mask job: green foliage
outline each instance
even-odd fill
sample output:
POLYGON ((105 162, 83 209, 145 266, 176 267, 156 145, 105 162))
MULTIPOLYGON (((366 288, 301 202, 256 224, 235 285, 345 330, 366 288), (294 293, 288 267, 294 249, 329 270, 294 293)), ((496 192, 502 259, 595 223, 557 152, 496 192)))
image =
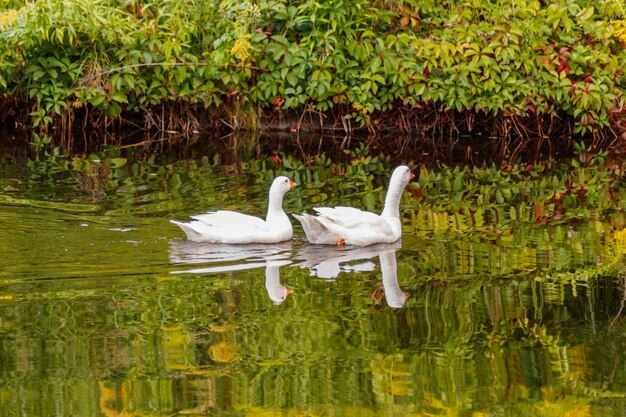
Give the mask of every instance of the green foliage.
POLYGON ((252 116, 259 105, 267 109, 292 109, 302 111, 335 111, 362 124, 374 123, 372 116, 400 106, 432 105, 438 108, 517 118, 564 114, 576 120, 576 131, 582 135, 607 126, 623 115, 626 78, 623 69, 626 56, 622 34, 624 7, 616 0, 603 0, 599 4, 583 0, 542 3, 536 0, 516 2, 470 0, 438 2, 318 1, 267 0, 256 2, 171 0, 136 2, 113 0, 39 0, 32 2, 12 2, 0 18, 0 87, 19 98, 32 100, 33 125, 46 126, 81 108, 95 109, 114 119, 124 112, 147 112, 165 103, 186 103, 215 109, 219 106, 252 116))

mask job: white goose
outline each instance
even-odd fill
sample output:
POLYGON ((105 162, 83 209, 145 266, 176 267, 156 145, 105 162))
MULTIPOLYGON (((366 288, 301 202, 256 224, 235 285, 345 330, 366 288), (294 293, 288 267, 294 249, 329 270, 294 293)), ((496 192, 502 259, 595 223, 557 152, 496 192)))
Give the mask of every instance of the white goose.
POLYGON ((399 207, 403 190, 414 175, 407 166, 402 165, 395 169, 391 177, 385 201, 384 209, 380 215, 350 207, 317 207, 313 209, 319 214, 315 216, 304 213, 300 215, 293 215, 302 225, 308 240, 315 244, 368 246, 377 243, 393 243, 401 237, 402 231, 399 207))
POLYGON ((283 196, 297 184, 284 176, 280 176, 274 179, 269 192, 269 201, 267 215, 265 220, 260 218, 231 211, 224 210, 192 216, 193 221, 187 223, 171 220, 170 222, 179 226, 187 236, 188 240, 199 242, 236 244, 263 243, 277 243, 291 239, 293 235, 292 224, 282 208, 283 196))

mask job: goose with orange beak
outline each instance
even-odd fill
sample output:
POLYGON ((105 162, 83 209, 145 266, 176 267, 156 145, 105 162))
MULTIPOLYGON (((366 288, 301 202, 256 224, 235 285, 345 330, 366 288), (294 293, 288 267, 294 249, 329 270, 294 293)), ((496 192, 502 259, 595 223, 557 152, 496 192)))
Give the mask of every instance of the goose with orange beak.
POLYGON ((257 217, 236 212, 223 210, 192 216, 192 221, 188 223, 171 220, 169 221, 183 229, 189 241, 214 243, 237 244, 262 243, 276 243, 289 240, 293 237, 293 229, 291 223, 282 206, 284 195, 297 184, 286 176, 279 176, 274 179, 270 188, 267 215, 265 220, 257 217))
POLYGON ((293 215, 302 225, 308 240, 315 244, 367 246, 378 243, 392 243, 400 239, 402 232, 402 226, 399 208, 402 194, 406 186, 414 176, 409 167, 403 165, 398 167, 393 171, 386 196, 384 208, 380 215, 350 207, 316 207, 312 209, 318 213, 316 217, 305 213, 299 215, 293 215))

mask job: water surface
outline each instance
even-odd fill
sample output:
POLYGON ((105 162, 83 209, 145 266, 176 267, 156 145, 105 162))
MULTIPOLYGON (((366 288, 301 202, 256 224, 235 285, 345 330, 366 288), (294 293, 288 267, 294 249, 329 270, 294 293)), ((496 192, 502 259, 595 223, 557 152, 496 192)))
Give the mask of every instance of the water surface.
POLYGON ((402 206, 406 230, 401 243, 363 248, 331 248, 308 245, 295 219, 295 240, 276 245, 210 245, 185 242, 183 232, 167 221, 214 209, 234 209, 263 216, 269 184, 274 175, 286 173, 300 184, 285 197, 286 212, 302 212, 316 205, 351 205, 379 211, 391 164, 384 159, 360 163, 350 176, 317 159, 313 168, 264 157, 241 164, 214 164, 212 156, 190 160, 111 152, 81 157, 5 156, 0 171, 0 403, 3 416, 299 415, 386 416, 431 415, 626 415, 626 396, 624 300, 626 293, 623 241, 617 234, 625 224, 621 212, 601 213, 569 221, 535 222, 504 206, 486 210, 476 224, 406 193, 402 206))

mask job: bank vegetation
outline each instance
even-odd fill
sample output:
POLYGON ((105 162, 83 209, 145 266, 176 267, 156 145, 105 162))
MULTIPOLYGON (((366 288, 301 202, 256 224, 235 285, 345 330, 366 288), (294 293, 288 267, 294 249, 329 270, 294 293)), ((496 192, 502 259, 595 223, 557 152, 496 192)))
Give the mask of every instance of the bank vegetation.
POLYGON ((624 92, 626 85, 626 13, 622 0, 559 0, 548 2, 533 0, 399 0, 394 2, 363 0, 267 0, 263 1, 241 0, 7 0, 0 14, 0 121, 6 126, 34 129, 37 133, 70 132, 73 128, 107 130, 129 127, 188 133, 204 129, 253 130, 275 129, 378 133, 388 131, 444 141, 468 135, 474 138, 501 138, 521 142, 531 139, 556 143, 564 138, 585 138, 604 143, 626 140, 626 110, 624 92))

